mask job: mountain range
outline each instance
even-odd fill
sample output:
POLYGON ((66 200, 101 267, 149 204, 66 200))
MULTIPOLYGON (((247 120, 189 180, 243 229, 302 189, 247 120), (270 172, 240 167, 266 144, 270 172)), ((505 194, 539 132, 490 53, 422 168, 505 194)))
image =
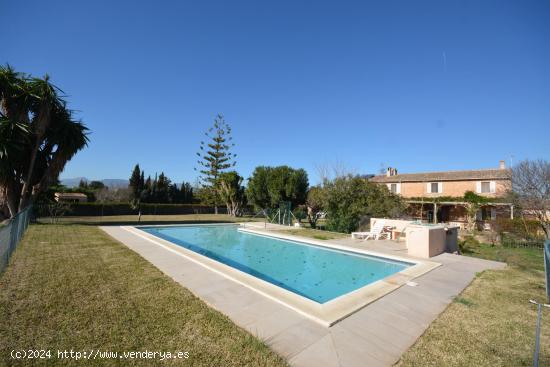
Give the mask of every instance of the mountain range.
MULTIPOLYGON (((101 179, 95 181, 101 181, 106 187, 113 188, 118 188, 127 187, 129 182, 127 179, 101 179)), ((74 178, 68 178, 60 179, 61 183, 65 186, 70 187, 77 187, 82 179, 87 182, 93 181, 85 177, 76 177, 74 178)))

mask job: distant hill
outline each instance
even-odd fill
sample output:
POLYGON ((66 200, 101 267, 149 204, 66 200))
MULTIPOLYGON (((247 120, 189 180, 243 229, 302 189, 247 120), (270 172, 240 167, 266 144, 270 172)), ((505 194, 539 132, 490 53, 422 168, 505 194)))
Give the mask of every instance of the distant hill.
POLYGON ((129 180, 125 179, 105 179, 101 180, 105 185, 106 186, 110 188, 123 188, 128 187, 129 183, 129 180))
POLYGON ((62 185, 69 187, 77 187, 79 184, 81 180, 88 181, 90 181, 85 177, 78 177, 74 178, 60 179, 62 185))
MULTIPOLYGON (((110 188, 124 188, 128 186, 129 181, 126 179, 102 179, 100 180, 106 186, 110 188)), ((68 178, 60 180, 63 185, 69 187, 77 187, 82 179, 83 180, 88 182, 92 181, 85 177, 77 177, 75 178, 68 178)))

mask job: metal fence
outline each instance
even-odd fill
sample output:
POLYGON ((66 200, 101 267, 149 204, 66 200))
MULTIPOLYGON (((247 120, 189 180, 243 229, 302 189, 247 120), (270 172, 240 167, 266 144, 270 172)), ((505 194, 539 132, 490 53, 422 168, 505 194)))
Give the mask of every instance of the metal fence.
POLYGON ((547 302, 550 302, 550 240, 545 241, 544 250, 544 260, 545 266, 546 286, 547 298, 547 302))
POLYGON ((2 272, 6 266, 12 253, 16 247, 27 228, 32 214, 32 208, 29 207, 19 213, 13 218, 0 225, 0 272, 2 272))

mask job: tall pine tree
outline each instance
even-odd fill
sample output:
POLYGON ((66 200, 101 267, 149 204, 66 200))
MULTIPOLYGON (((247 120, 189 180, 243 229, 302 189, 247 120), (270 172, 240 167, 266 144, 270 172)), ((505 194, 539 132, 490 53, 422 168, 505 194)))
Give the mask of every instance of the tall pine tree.
POLYGON ((215 213, 218 214, 218 205, 220 201, 219 194, 219 178, 221 173, 236 165, 236 155, 230 151, 234 144, 232 141, 231 128, 225 121, 222 115, 218 114, 214 120, 213 126, 205 133, 206 141, 201 141, 200 146, 200 151, 196 153, 199 158, 197 162, 199 166, 200 179, 207 195, 204 199, 207 202, 214 205, 215 213))
POLYGON ((171 183, 170 179, 162 172, 161 173, 158 178, 156 186, 156 202, 159 203, 167 203, 169 198, 168 191, 169 193, 169 187, 171 183))
POLYGON ((142 172, 140 169, 139 164, 136 164, 132 172, 131 176, 129 180, 129 185, 131 197, 131 200, 135 201, 140 199, 140 195, 142 190, 143 190, 142 172))

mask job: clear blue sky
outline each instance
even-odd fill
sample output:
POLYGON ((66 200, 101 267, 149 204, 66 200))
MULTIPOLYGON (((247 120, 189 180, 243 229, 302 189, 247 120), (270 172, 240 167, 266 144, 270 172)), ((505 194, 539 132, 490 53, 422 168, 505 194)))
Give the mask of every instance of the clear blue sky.
POLYGON ((9 0, 0 2, 0 62, 37 76, 47 73, 69 96, 70 105, 92 131, 90 146, 70 162, 61 177, 127 178, 137 161, 149 173, 164 171, 171 179, 194 181, 195 154, 203 134, 217 113, 223 113, 233 127, 239 172, 247 178, 255 166, 286 164, 307 169, 312 182, 317 181, 315 165, 338 161, 360 173, 378 172, 381 164, 395 166, 400 172, 497 167, 499 159, 550 158, 550 1, 533 1, 335 1, 246 1, 17 1, 9 0))

